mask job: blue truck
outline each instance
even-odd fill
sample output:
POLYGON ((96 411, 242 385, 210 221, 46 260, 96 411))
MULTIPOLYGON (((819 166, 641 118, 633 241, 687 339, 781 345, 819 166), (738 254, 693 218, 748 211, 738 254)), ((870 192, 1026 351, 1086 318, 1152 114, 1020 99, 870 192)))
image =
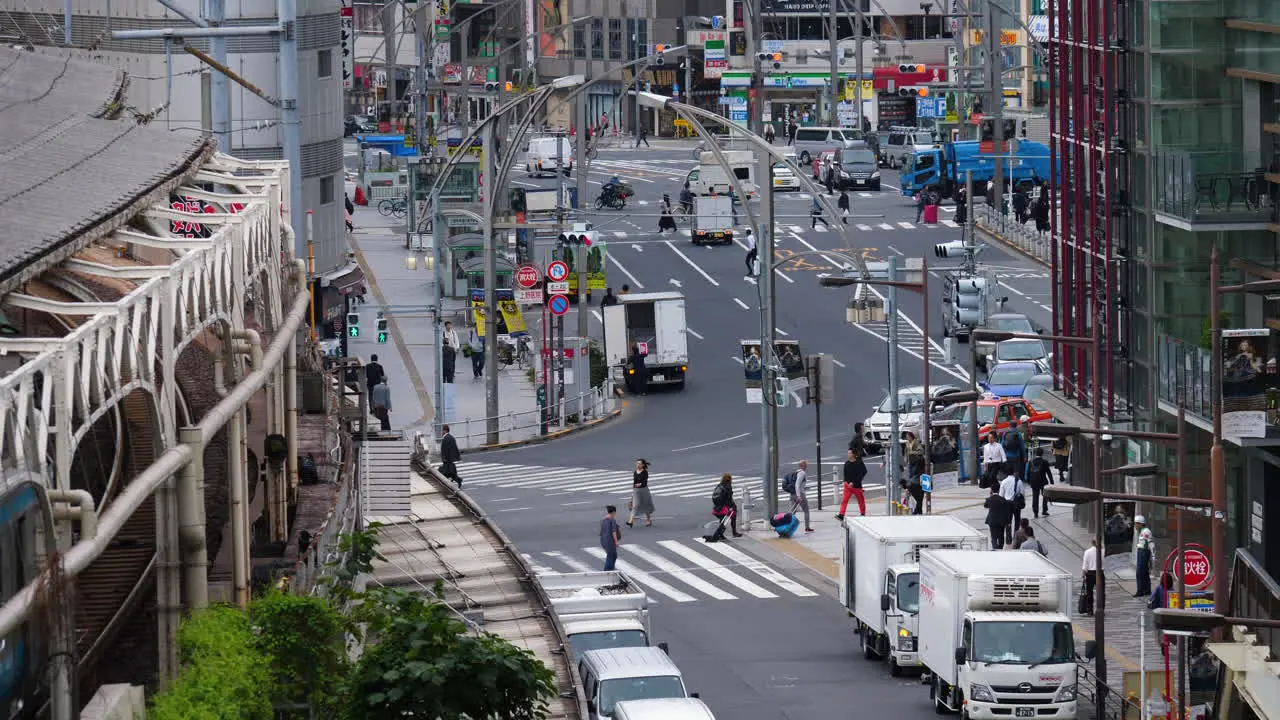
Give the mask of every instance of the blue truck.
MULTIPOLYGON (((902 195, 909 197, 930 186, 936 186, 943 197, 950 198, 965 184, 966 172, 972 171, 975 194, 984 193, 987 184, 993 179, 996 153, 992 150, 984 153, 981 146, 991 144, 978 141, 942 142, 926 150, 918 150, 909 156, 902 170, 900 182, 902 195)), ((1024 140, 1017 143, 1010 142, 1008 152, 1003 154, 1005 176, 1012 185, 1050 180, 1050 149, 1042 143, 1024 140)))

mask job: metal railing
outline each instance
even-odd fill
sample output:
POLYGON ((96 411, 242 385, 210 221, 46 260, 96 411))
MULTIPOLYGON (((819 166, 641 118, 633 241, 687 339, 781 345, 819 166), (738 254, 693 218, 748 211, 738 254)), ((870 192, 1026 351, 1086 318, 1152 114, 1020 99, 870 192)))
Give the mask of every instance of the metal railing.
MULTIPOLYGON (((1229 611, 1235 617, 1272 619, 1280 617, 1280 585, 1247 550, 1241 548, 1236 550, 1232 569, 1229 611)), ((1260 645, 1269 648, 1269 661, 1280 661, 1280 630, 1273 628, 1250 628, 1249 632, 1257 637, 1260 645)))
POLYGON ((1156 177, 1166 179, 1157 185, 1156 210, 1192 222, 1267 222, 1272 218, 1274 205, 1264 170, 1260 168, 1250 171, 1205 171, 1199 160, 1218 161, 1222 156, 1218 153, 1209 154, 1172 151, 1156 155, 1156 177))
MULTIPOLYGON (((603 417, 613 411, 616 403, 611 382, 607 381, 598 386, 579 395, 559 399, 555 407, 503 413, 497 416, 500 437, 503 442, 534 438, 540 435, 545 413, 550 412, 550 420, 546 421, 548 434, 603 417)), ((487 444, 489 417, 466 418, 449 422, 451 433, 458 442, 460 448, 473 448, 487 444)), ((435 428, 437 437, 440 429, 435 428)))
MULTIPOLYGON (((1140 703, 1125 697, 1114 688, 1104 683, 1106 690, 1104 700, 1104 711, 1105 717, 1096 720, 1142 720, 1142 707, 1140 703)), ((1077 664, 1079 671, 1077 689, 1080 706, 1087 705, 1091 708, 1096 706, 1096 697, 1097 689, 1096 676, 1087 663, 1082 662, 1077 664)))
POLYGON ((975 204, 973 208, 975 225, 1008 244, 1020 250, 1045 265, 1051 264, 1051 255, 1052 233, 1037 231, 1034 219, 1028 220, 1025 224, 1017 222, 1016 218, 1000 212, 987 204, 975 204))
MULTIPOLYGON (((334 433, 334 444, 328 449, 331 477, 328 482, 339 487, 336 501, 324 521, 320 531, 300 555, 291 584, 292 591, 297 594, 312 594, 322 592, 322 586, 319 581, 331 563, 341 563, 344 559, 339 549, 341 534, 354 532, 361 522, 358 516, 358 485, 355 465, 348 467, 346 461, 351 457, 352 447, 350 434, 339 431, 334 433)), ((337 383, 332 383, 330 389, 330 402, 338 402, 339 395, 337 383)), ((331 413, 330 418, 337 418, 337 413, 331 413)))
POLYGON ((1187 412, 1205 417, 1212 417, 1212 393, 1211 370, 1212 357, 1209 351, 1196 345, 1162 333, 1157 333, 1156 342, 1159 360, 1159 378, 1158 391, 1160 399, 1171 404, 1185 407, 1187 412))

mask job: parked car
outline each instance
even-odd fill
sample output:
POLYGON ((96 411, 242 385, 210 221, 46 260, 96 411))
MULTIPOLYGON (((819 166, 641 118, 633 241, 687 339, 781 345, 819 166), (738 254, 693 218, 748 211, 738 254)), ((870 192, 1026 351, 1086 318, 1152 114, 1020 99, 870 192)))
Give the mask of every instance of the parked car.
POLYGON ((1034 377, 1041 373, 1039 365, 1033 361, 1011 361, 996 365, 991 371, 986 379, 979 383, 983 390, 1001 398, 1014 397, 1022 397, 1026 385, 1034 377))
MULTIPOLYGON (((923 386, 913 386, 898 389, 898 406, 900 438, 911 425, 918 425, 922 422, 921 414, 924 407, 923 386)), ((887 393, 880 403, 873 407, 873 412, 864 422, 864 434, 868 442, 886 442, 890 437, 890 424, 893 407, 891 396, 887 393)), ((960 388, 950 385, 930 385, 930 392, 935 398, 941 395, 958 392, 960 388)))
POLYGON ((363 115, 350 115, 345 118, 344 137, 349 137, 355 135, 377 133, 378 129, 377 123, 373 121, 370 117, 363 115))
POLYGON ((993 353, 987 356, 987 367, 989 373, 994 372, 998 365, 1005 362, 1018 361, 1030 361, 1036 364, 1041 373, 1048 373, 1051 356, 1044 342, 1039 340, 1023 339, 1011 339, 996 343, 993 353))
POLYGON ((774 190, 800 190, 800 183, 794 172, 786 163, 780 162, 774 164, 772 171, 773 183, 774 190))

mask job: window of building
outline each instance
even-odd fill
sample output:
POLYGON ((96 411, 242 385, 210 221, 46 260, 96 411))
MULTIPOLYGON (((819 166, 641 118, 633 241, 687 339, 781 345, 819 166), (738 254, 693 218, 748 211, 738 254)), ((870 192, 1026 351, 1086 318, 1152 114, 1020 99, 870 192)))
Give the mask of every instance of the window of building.
POLYGON ((631 18, 626 20, 626 31, 629 51, 627 58, 632 59, 637 59, 648 54, 648 28, 646 19, 631 18))
POLYGON ((622 29, 622 20, 618 18, 610 18, 608 21, 608 55, 610 60, 620 60, 622 57, 623 46, 622 29))
POLYGON ((335 180, 333 175, 328 176, 324 176, 320 178, 320 204, 325 205, 332 204, 335 199, 335 180))
POLYGON ((356 32, 377 33, 382 33, 382 21, 383 7, 382 3, 355 2, 353 6, 353 27, 356 32))
POLYGON ((586 28, 580 23, 574 26, 573 31, 573 57, 581 59, 585 59, 587 55, 586 28))
POLYGON ((319 78, 328 78, 332 76, 333 69, 332 66, 332 51, 329 49, 324 49, 317 52, 317 72, 319 78))
POLYGON ((603 48, 604 38, 604 29, 602 18, 593 18, 591 22, 591 59, 604 59, 604 52, 603 48))

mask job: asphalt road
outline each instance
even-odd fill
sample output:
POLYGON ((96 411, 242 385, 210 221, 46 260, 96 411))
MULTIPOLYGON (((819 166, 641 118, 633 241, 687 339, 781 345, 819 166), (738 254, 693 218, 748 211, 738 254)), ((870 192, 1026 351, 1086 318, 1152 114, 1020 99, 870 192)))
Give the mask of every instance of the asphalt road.
MULTIPOLYGON (((657 236, 658 204, 664 192, 676 198, 693 160, 688 149, 605 150, 589 172, 592 196, 615 173, 638 190, 627 210, 585 213, 608 242, 610 286, 628 284, 636 291, 679 290, 686 295, 690 358, 686 389, 629 398, 620 420, 544 445, 466 455, 459 467, 468 490, 539 569, 565 572, 599 568, 597 529, 606 502, 616 504, 624 516, 634 458, 650 459, 656 527, 625 529, 620 566, 650 591, 655 640, 667 642, 692 691, 699 692, 719 716, 745 720, 849 716, 855 710, 910 720, 933 715, 926 691, 913 677, 890 678, 885 667, 858 658, 857 639, 829 581, 757 543, 702 544, 713 485, 721 472, 733 472, 740 486, 759 488, 761 408, 746 403, 739 340, 759 337, 758 286, 744 277, 744 249, 738 246, 694 247, 684 234, 657 236)), ((837 402, 823 407, 820 454, 813 406, 780 410, 781 461, 788 467, 803 458, 823 458, 824 472, 838 468, 854 422, 864 419, 886 393, 887 355, 886 327, 850 327, 844 323, 848 289, 821 289, 818 275, 839 270, 822 260, 783 265, 776 282, 778 338, 798 341, 803 352, 835 355, 837 402)), ((914 203, 896 192, 896 172, 885 170, 880 193, 852 192, 852 243, 836 232, 810 229, 807 193, 777 195, 777 259, 802 250, 857 252, 870 259, 926 256, 934 265, 933 245, 960 238, 958 227, 917 225, 914 203)), ((1029 261, 992 247, 981 256, 1008 288, 1009 308, 1048 325, 1047 274, 1029 261)), ((899 299, 904 318, 899 349, 901 384, 919 384, 922 372, 920 322, 926 308, 940 320, 940 281, 927 300, 905 293, 899 299)), ((935 321, 934 383, 966 383, 961 367, 943 364, 940 332, 935 321)), ((518 186, 551 187, 557 180, 516 176, 518 186)), ((882 474, 874 468, 867 484, 882 483, 882 474)), ((592 334, 599 333, 599 318, 592 312, 592 334)))

